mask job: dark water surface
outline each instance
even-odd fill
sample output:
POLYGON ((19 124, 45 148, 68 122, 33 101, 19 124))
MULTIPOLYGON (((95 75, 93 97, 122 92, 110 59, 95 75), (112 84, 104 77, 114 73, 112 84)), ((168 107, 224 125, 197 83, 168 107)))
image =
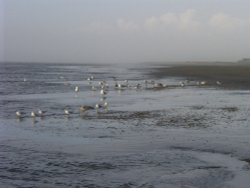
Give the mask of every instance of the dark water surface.
POLYGON ((210 86, 198 86, 194 80, 189 82, 177 77, 163 77, 155 82, 160 82, 168 86, 163 88, 155 88, 152 83, 145 84, 145 80, 153 80, 150 73, 155 67, 147 65, 120 66, 116 65, 40 64, 19 63, 14 64, 1 64, 0 75, 0 187, 101 187, 118 187, 123 188, 144 187, 148 188, 185 187, 248 187, 250 176, 249 166, 250 150, 250 115, 249 90, 225 90, 210 86), (108 101, 108 109, 91 110, 83 113, 79 112, 79 106, 84 104, 93 106, 97 103, 103 104, 108 101), (109 87, 105 97, 100 94, 99 81, 106 80, 109 87), (42 116, 33 118, 30 115, 31 111, 37 112, 40 109, 47 112, 42 116), (114 87, 116 82, 125 85, 127 79, 129 86, 119 90, 114 87), (22 118, 16 118, 15 111, 23 112, 22 118), (65 108, 71 111, 71 115, 64 115, 65 108), (95 76, 91 83, 86 79, 91 76, 95 76), (79 86, 80 92, 74 92, 75 86, 79 86), (185 87, 180 86, 179 81, 185 82, 185 87), (93 85, 97 90, 92 90, 93 85))

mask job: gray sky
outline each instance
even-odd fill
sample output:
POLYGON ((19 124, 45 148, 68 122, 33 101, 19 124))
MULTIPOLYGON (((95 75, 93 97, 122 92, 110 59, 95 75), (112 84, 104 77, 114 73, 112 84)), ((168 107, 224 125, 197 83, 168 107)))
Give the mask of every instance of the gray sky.
POLYGON ((0 0, 0 24, 1 28, 0 33, 0 60, 11 61, 50 62, 104 62, 108 63, 156 61, 234 61, 246 57, 250 57, 250 0, 245 0, 0 0))

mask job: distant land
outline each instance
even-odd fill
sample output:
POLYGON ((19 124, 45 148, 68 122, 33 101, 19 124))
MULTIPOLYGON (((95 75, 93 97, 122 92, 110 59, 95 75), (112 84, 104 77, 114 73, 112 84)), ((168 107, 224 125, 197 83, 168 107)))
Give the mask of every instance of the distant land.
POLYGON ((250 58, 244 58, 240 60, 237 62, 239 64, 250 65, 250 58))
POLYGON ((202 61, 204 60, 196 61, 151 61, 141 62, 142 64, 144 63, 150 65, 157 65, 161 66, 165 65, 176 66, 192 66, 196 65, 205 66, 209 65, 218 66, 235 66, 242 65, 247 66, 249 65, 250 67, 250 58, 242 58, 242 59, 234 61, 202 61))
POLYGON ((161 67, 157 67, 151 70, 151 74, 157 79, 167 77, 178 77, 192 81, 198 80, 199 81, 206 81, 208 85, 214 86, 218 87, 217 82, 223 83, 219 87, 227 89, 245 89, 250 90, 250 59, 245 58, 236 62, 210 62, 204 63, 192 62, 184 64, 178 64, 164 67, 164 65, 161 67))

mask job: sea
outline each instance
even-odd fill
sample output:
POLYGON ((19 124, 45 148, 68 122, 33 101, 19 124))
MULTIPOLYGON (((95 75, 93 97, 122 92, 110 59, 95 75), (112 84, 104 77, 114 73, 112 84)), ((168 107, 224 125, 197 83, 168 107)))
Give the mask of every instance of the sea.
POLYGON ((0 188, 60 188, 64 187, 87 188, 248 188, 250 184, 250 90, 229 90, 213 85, 206 85, 206 80, 186 80, 188 78, 163 76, 159 79, 155 70, 168 65, 140 64, 123 65, 119 64, 112 65, 104 64, 88 64, 30 63, 0 63, 0 188), (80 111, 80 105, 87 105, 94 108, 86 111, 80 111), (21 113, 20 117, 15 116, 17 111, 21 113), (43 111, 42 115, 38 114, 39 109, 43 111), (106 93, 99 93, 102 88, 106 93), (35 117, 30 116, 33 110, 35 117), (80 91, 75 91, 76 85, 80 91), (65 114, 66 109, 70 114, 65 114))

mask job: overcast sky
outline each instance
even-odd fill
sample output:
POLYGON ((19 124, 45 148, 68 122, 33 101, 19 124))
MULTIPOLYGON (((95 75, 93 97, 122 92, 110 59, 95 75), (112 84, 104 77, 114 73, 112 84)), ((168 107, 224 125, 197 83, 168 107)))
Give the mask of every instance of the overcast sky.
POLYGON ((250 57, 250 0, 0 0, 0 43, 0 54, 1 60, 10 61, 51 62, 101 62, 112 63, 160 61, 235 61, 244 57, 250 57))

